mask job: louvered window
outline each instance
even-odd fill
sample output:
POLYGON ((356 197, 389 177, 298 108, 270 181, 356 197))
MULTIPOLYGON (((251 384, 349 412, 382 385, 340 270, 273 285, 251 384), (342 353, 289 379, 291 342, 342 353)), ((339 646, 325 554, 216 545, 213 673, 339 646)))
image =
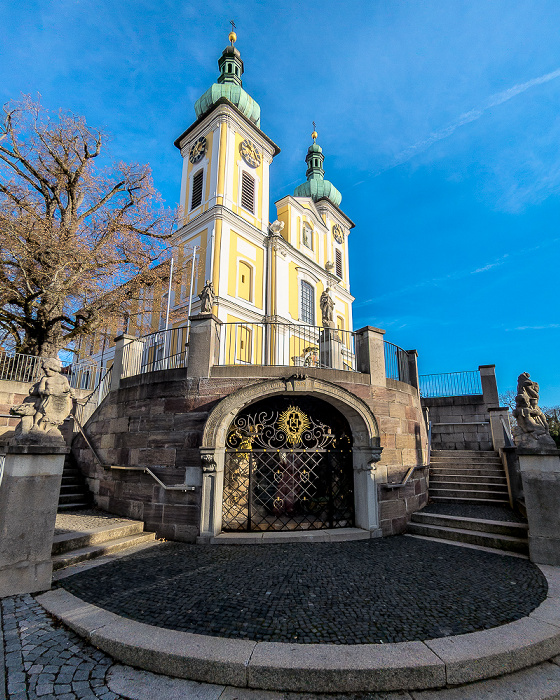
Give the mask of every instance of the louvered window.
POLYGON ((336 249, 335 252, 335 272, 338 277, 341 278, 343 277, 342 252, 338 249, 336 249))
POLYGON ((300 288, 301 297, 300 302, 300 320, 309 325, 315 325, 314 304, 314 291, 312 285, 302 280, 300 288))
POLYGON ((249 174, 242 170, 242 182, 241 201, 241 205, 252 213, 254 213, 254 197, 255 181, 249 174))
POLYGON ((201 205, 202 201, 203 187, 203 170, 199 170, 193 177, 192 186, 191 210, 201 205))

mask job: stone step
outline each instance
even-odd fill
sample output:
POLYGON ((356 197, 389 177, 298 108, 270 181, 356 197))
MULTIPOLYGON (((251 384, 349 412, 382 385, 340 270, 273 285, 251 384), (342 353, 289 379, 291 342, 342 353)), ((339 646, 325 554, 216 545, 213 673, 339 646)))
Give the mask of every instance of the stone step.
POLYGON ((134 546, 155 540, 155 533, 142 533, 134 535, 128 536, 97 545, 93 545, 68 552, 52 557, 53 567, 53 571, 57 571, 77 563, 96 558, 105 555, 115 553, 134 546))
POLYGON ((503 521, 498 521, 447 515, 417 511, 411 515, 411 522, 417 523, 421 525, 431 525, 441 527, 452 528, 482 532, 495 535, 505 535, 517 538, 527 539, 528 527, 527 523, 522 523, 503 521))
POLYGON ((473 497, 467 496, 465 492, 460 496, 435 496, 430 493, 430 500, 434 502, 476 504, 486 504, 509 505, 509 499, 497 498, 489 498, 473 497))
POLYGON ((69 492, 61 493, 59 497, 59 506, 74 502, 88 501, 87 500, 86 494, 80 490, 74 489, 69 492))
POLYGON ((495 456, 499 454, 494 450, 436 450, 431 450, 431 454, 436 455, 456 455, 460 456, 465 455, 472 456, 495 456))
POLYGON ((495 484, 484 482, 477 482, 479 483, 445 480, 439 480, 434 484, 430 480, 430 492, 443 489, 460 490, 497 493, 507 493, 507 484, 495 484))
MULTIPOLYGON (((422 535, 410 534, 405 534, 404 537, 416 538, 424 540, 448 545, 452 546, 456 546, 478 550, 501 555, 529 559, 528 555, 522 553, 504 550, 462 542, 446 539, 422 535)), ((422 697, 418 694, 418 700, 422 697)), ((447 696, 445 700, 449 700, 449 696, 447 696)), ((559 696, 556 700, 560 700, 559 696)))
POLYGON ((68 532, 56 535, 53 540, 52 555, 54 556, 66 553, 66 552, 83 548, 142 533, 144 528, 144 523, 141 521, 129 521, 121 524, 104 526, 90 530, 68 532))
POLYGON ((502 535, 467 529, 453 528, 443 526, 417 523, 418 522, 410 522, 407 527, 407 533, 455 541, 508 551, 514 551, 520 553, 528 553, 528 539, 507 535, 502 535))
POLYGON ((475 476, 504 476, 505 474, 503 468, 494 468, 490 467, 478 468, 467 468, 450 466, 442 467, 436 467, 430 466, 430 474, 444 474, 451 473, 460 475, 461 474, 475 476))
POLYGON ((90 502, 84 498, 81 500, 77 500, 71 503, 59 504, 57 508, 58 513, 59 512, 73 510, 78 510, 90 507, 90 502))
POLYGON ((447 457, 443 458, 435 458, 431 455, 430 460, 430 465, 434 465, 451 464, 459 466, 463 465, 467 466, 474 465, 486 465, 503 467, 502 459, 492 459, 470 458, 462 458, 452 459, 447 457))
POLYGON ((476 475, 461 473, 436 472, 432 474, 430 471, 430 484, 442 481, 458 481, 462 483, 478 483, 499 484, 503 484, 507 486, 507 479, 505 475, 476 475))

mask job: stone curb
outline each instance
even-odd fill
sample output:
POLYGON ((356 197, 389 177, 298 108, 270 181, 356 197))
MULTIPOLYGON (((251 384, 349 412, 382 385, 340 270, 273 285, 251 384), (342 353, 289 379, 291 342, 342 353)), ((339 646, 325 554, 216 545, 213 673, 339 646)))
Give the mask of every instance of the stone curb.
POLYGON ((126 619, 83 601, 62 589, 54 590, 38 596, 37 601, 51 614, 94 645, 121 662, 151 671, 202 682, 262 689, 301 692, 360 692, 432 689, 468 683, 507 674, 548 660, 560 654, 560 567, 540 566, 550 586, 548 598, 527 617, 502 626, 478 632, 429 640, 391 644, 337 645, 319 644, 292 644, 238 640, 173 631, 126 619))

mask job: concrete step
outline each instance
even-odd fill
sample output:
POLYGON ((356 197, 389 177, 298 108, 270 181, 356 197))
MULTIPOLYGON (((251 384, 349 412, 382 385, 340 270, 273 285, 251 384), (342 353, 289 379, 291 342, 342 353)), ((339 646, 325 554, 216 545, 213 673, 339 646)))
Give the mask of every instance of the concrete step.
POLYGON ((524 523, 488 520, 458 516, 454 516, 418 511, 412 514, 411 521, 421 524, 486 532, 491 534, 504 535, 521 538, 527 538, 528 525, 524 523))
POLYGON ((485 466, 503 468, 503 464, 501 460, 477 459, 452 459, 446 458, 439 459, 431 457, 430 460, 430 466, 440 466, 451 465, 460 467, 481 466, 485 466))
POLYGON ((53 540, 52 553, 53 557, 71 551, 107 542, 142 533, 144 528, 144 523, 141 521, 129 521, 121 524, 104 526, 90 530, 68 532, 56 535, 53 540))
POLYGON ((487 467, 481 468, 466 468, 450 466, 436 467, 430 466, 430 474, 453 474, 469 476, 499 476, 503 477, 505 474, 503 468, 491 468, 487 467))
POLYGON ((84 498, 81 500, 76 500, 73 502, 62 504, 59 503, 57 510, 59 512, 84 509, 84 508, 88 508, 92 505, 89 501, 84 498))
POLYGON ((471 482, 467 482, 446 480, 439 480, 434 484, 430 480, 430 492, 441 489, 454 490, 460 490, 497 493, 507 493, 507 484, 493 484, 485 482, 479 482, 475 483, 471 482))
POLYGON ((466 456, 490 456, 494 457, 498 455, 497 451, 491 450, 432 450, 431 454, 436 456, 443 455, 466 456))
POLYGON ((68 552, 52 557, 53 566, 53 570, 57 571, 64 568, 78 563, 105 555, 115 553, 131 547, 151 541, 155 540, 155 533, 143 533, 129 536, 128 536, 97 545, 93 545, 68 552))
POLYGON ((487 487, 484 490, 471 488, 462 488, 462 485, 453 484, 449 484, 445 487, 439 486, 429 488, 429 498, 436 497, 469 498, 482 499, 486 500, 490 499, 509 500, 508 495, 506 490, 501 489, 494 487, 491 489, 487 487))
POLYGON ((74 489, 63 493, 61 491, 59 498, 59 506, 74 502, 87 501, 87 498, 83 491, 74 489))
POLYGON ((430 493, 430 500, 434 502, 462 503, 471 504, 486 504, 509 505, 509 499, 497 498, 489 498, 473 497, 467 496, 464 491, 462 496, 435 496, 430 493))
POLYGON ((416 522, 410 522, 407 527, 407 533, 456 541, 481 546, 508 551, 513 551, 524 554, 528 552, 528 539, 507 535, 497 534, 454 527, 449 527, 438 525, 425 524, 416 522))
POLYGON ((505 475, 492 476, 484 475, 475 475, 460 473, 437 472, 433 473, 430 472, 430 483, 433 483, 443 481, 452 481, 464 483, 483 483, 505 485, 507 486, 507 479, 505 475))
MULTIPOLYGON (((410 534, 403 535, 406 537, 416 538, 428 541, 435 542, 452 546, 458 546, 487 552, 501 555, 529 559, 528 555, 522 553, 497 549, 468 543, 422 535, 410 534)), ((449 696, 447 696, 447 700, 449 700, 449 696)), ((419 700, 420 700, 420 696, 418 696, 419 700)), ((560 698, 555 699, 560 700, 560 698)))

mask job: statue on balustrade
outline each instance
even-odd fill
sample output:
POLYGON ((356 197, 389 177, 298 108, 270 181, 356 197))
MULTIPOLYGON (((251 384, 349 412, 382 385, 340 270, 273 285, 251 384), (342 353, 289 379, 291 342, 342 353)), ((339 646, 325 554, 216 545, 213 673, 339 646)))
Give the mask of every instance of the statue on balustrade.
POLYGON ((319 303, 322 315, 322 323, 323 327, 328 328, 334 328, 334 302, 329 293, 330 289, 328 288, 322 292, 319 303))
POLYGON ((29 396, 20 406, 14 406, 11 410, 11 414, 22 418, 19 424, 16 428, 12 442, 16 444, 64 444, 64 438, 58 428, 71 413, 74 393, 66 377, 61 373, 62 367, 60 360, 56 358, 44 358, 41 364, 44 375, 29 391, 29 396))
POLYGON ((213 287, 213 283, 207 279, 204 287, 199 295, 201 302, 201 306, 200 313, 212 313, 212 308, 215 302, 215 293, 213 287))
POLYGON ((516 399, 516 407, 513 414, 517 422, 516 441, 519 447, 534 448, 556 448, 555 442, 550 435, 546 417, 538 405, 539 393, 539 384, 531 380, 528 372, 519 374, 516 399))

